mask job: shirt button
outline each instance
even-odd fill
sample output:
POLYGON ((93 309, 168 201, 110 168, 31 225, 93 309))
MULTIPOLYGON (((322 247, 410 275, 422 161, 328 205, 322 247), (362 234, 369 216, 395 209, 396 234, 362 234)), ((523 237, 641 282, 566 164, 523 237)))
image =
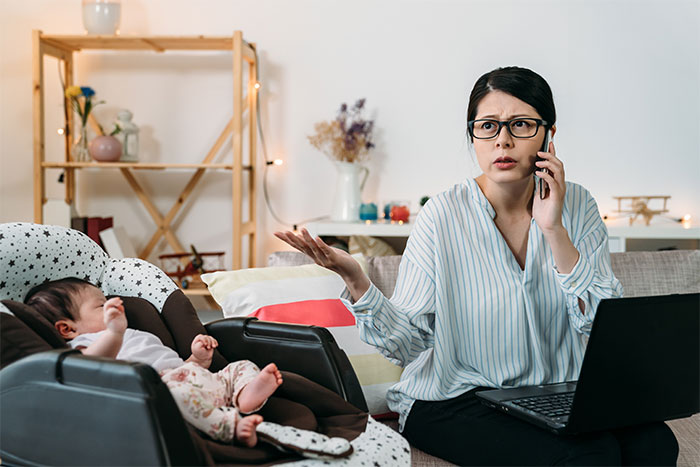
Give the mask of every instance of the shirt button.
POLYGON ((571 283, 571 287, 576 287, 577 283, 576 281, 572 281, 571 283))

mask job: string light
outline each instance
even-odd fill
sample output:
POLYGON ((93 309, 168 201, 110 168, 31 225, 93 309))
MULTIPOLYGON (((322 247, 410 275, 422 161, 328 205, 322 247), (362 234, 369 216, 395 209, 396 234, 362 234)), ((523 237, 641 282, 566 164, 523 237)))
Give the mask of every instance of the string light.
MULTIPOLYGON (((681 217, 677 217, 666 215, 662 215, 658 217, 670 220, 674 222, 680 223, 683 228, 687 229, 692 228, 692 217, 690 214, 686 214, 681 217)), ((602 217, 607 226, 607 224, 617 220, 626 218, 629 219, 629 215, 624 215, 622 216, 618 215, 604 214, 602 217)))
POLYGON ((58 128, 57 130, 57 134, 62 136, 63 135, 65 134, 65 129, 63 128, 58 128))
POLYGON ((257 89, 255 90, 260 89, 261 85, 261 83, 260 82, 256 82, 254 85, 254 88, 257 89))
POLYGON ((691 228, 691 215, 689 214, 687 214, 683 216, 680 221, 683 227, 683 228, 687 229, 691 228))

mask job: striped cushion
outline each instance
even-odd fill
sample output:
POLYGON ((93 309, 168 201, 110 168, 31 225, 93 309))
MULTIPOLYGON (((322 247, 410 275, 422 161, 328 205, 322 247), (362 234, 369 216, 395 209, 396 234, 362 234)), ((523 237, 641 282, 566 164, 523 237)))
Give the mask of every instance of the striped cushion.
MULTIPOLYGON (((213 297, 222 308, 225 317, 244 316, 255 316, 262 320, 322 326, 329 329, 340 348, 345 351, 360 381, 370 412, 375 418, 391 414, 386 404, 386 390, 399 380, 402 369, 383 357, 376 349, 360 340, 354 317, 338 298, 345 285, 338 275, 314 264, 297 266, 258 268, 202 274, 202 279, 207 285, 213 297)), ((359 256, 359 261, 366 270, 366 262, 359 256)))

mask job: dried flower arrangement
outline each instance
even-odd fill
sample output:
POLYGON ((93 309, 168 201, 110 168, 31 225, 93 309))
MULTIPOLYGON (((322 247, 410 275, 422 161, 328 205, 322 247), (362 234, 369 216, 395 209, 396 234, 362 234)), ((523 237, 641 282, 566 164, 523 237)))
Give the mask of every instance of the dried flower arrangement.
POLYGON ((315 123, 315 134, 307 137, 310 143, 332 159, 337 161, 353 163, 363 161, 374 146, 372 140, 373 120, 365 120, 361 115, 365 105, 365 98, 357 100, 351 109, 343 102, 335 120, 315 123))

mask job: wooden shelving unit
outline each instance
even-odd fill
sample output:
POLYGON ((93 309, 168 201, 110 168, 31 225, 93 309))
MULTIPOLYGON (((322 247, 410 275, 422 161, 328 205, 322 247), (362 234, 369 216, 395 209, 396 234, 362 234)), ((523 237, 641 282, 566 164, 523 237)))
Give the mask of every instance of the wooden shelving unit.
MULTIPOLYGON (((248 267, 255 267, 256 234, 255 177, 256 164, 257 108, 257 81, 255 44, 246 42, 241 31, 235 31, 231 37, 106 36, 48 35, 34 29, 33 37, 34 203, 34 222, 43 223, 43 206, 46 202, 45 169, 65 169, 65 200, 69 205, 75 201, 75 170, 86 171, 112 169, 119 170, 153 219, 156 229, 148 243, 139 254, 142 259, 148 257, 163 236, 175 252, 186 252, 172 229, 172 222, 198 182, 207 170, 226 170, 232 173, 232 202, 233 216, 232 239, 232 265, 235 270, 242 267, 244 237, 249 237, 248 267), (97 163, 97 162, 73 162, 70 152, 73 136, 76 132, 73 112, 68 112, 65 136, 65 153, 63 162, 49 162, 45 161, 44 94, 44 56, 51 56, 63 62, 65 71, 65 87, 74 85, 74 56, 86 49, 154 52, 159 53, 168 50, 193 51, 232 51, 233 90, 232 117, 201 163, 181 164, 134 162, 97 163), (133 170, 187 170, 195 171, 169 211, 164 215, 157 210, 149 195, 133 175, 133 170), (232 163, 211 163, 229 137, 232 137, 232 163), (248 220, 243 220, 244 175, 248 177, 248 220), (244 152, 244 131, 248 131, 247 138, 248 146, 244 152), (247 80, 244 81, 244 72, 247 65, 247 80), (244 156, 247 152, 247 162, 244 166, 244 156)), ((93 128, 100 129, 93 121, 93 128)), ((65 105, 70 109, 70 102, 65 105)))

